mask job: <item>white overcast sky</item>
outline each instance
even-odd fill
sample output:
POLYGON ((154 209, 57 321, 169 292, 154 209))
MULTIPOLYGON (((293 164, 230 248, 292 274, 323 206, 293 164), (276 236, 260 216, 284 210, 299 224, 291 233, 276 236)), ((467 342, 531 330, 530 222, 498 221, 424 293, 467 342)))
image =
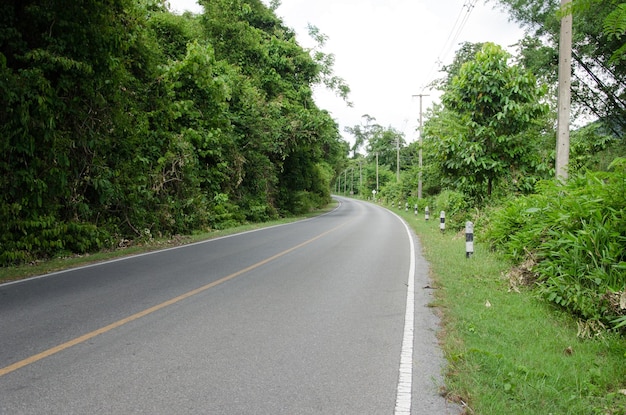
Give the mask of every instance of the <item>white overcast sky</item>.
MULTIPOLYGON (((306 48, 314 46, 307 32, 307 23, 316 26, 329 38, 323 52, 335 54, 335 74, 343 78, 352 89, 350 99, 355 105, 351 108, 333 94, 320 88, 316 89, 315 96, 318 106, 329 111, 340 127, 345 140, 352 141, 343 128, 362 124, 362 115, 367 114, 375 118, 377 123, 384 127, 391 126, 405 134, 407 142, 415 141, 418 136, 416 132, 419 116, 419 99, 412 96, 420 93, 431 95, 422 99, 424 112, 437 98, 438 92, 424 89, 429 82, 442 76, 437 62, 450 63, 461 42, 493 42, 507 48, 523 37, 523 30, 509 20, 507 15, 498 9, 493 1, 486 3, 482 0, 283 0, 276 12, 285 25, 295 30, 300 44, 306 48)), ((172 11, 180 12, 187 10, 200 14, 201 9, 194 0, 169 0, 172 11)))

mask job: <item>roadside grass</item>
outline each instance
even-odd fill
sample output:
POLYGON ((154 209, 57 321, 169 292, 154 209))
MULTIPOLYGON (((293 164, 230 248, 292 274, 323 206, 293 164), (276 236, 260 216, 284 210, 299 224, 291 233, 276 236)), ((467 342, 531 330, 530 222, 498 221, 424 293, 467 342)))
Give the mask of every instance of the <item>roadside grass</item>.
POLYGON ((170 237, 155 238, 133 241, 129 245, 116 249, 108 250, 90 254, 65 256, 58 257, 18 266, 0 267, 0 283, 23 279, 29 277, 43 275, 67 269, 143 253, 160 250, 244 232, 293 222, 300 220, 317 216, 330 211, 337 207, 338 203, 333 200, 327 207, 294 217, 288 217, 266 222, 247 224, 222 230, 215 230, 182 236, 178 235, 170 237))
POLYGON ((571 316, 544 302, 528 288, 520 288, 518 292, 510 289, 506 274, 510 266, 476 241, 474 257, 465 259, 465 234, 448 231, 443 235, 439 229, 439 220, 425 222, 423 217, 402 211, 401 214, 419 235, 425 257, 430 264, 436 292, 435 305, 443 316, 440 339, 448 364, 446 373, 447 397, 458 402, 465 408, 465 414, 493 415, 498 414, 593 414, 626 415, 626 339, 611 333, 589 339, 579 339, 577 321, 571 316))

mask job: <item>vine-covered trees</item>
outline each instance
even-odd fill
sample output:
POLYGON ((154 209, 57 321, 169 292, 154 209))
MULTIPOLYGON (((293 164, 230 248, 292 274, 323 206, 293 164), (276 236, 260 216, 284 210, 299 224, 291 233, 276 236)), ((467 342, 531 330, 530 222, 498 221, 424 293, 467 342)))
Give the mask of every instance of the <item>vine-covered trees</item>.
POLYGON ((179 233, 207 227, 221 227, 247 220, 265 220, 282 213, 295 212, 328 202, 331 173, 345 156, 345 146, 330 115, 315 106, 310 88, 332 68, 324 67, 297 44, 294 34, 260 0, 206 1, 204 15, 171 15, 161 1, 89 0, 78 2, 22 0, 0 3, 0 179, 0 264, 16 263, 62 252, 83 252, 109 245, 122 238, 147 237, 156 233, 179 233))

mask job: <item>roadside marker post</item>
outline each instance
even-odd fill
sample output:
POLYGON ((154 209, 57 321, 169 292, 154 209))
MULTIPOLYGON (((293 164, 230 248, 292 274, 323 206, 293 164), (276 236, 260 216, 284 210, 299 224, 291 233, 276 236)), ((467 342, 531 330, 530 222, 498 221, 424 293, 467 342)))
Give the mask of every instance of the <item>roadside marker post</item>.
POLYGON ((425 221, 429 221, 430 211, 429 213, 429 208, 427 205, 425 208, 425 221))
POLYGON ((471 221, 467 221, 465 230, 466 234, 466 258, 470 258, 473 255, 474 251, 474 246, 473 242, 474 236, 474 225, 471 221))
POLYGON ((445 231, 445 211, 441 211, 440 216, 440 229, 443 234, 445 231))
POLYGON ((418 206, 416 203, 414 206, 414 215, 417 216, 418 212, 418 206))

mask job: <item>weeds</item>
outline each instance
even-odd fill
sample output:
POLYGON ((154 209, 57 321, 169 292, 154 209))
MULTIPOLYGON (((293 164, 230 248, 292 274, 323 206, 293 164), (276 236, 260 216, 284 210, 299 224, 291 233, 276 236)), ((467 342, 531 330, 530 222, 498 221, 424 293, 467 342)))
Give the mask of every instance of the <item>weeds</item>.
MULTIPOLYGON (((464 253, 464 240, 450 232, 442 235, 435 222, 428 222, 409 214, 403 214, 419 235, 437 287, 437 303, 442 313, 442 345, 449 364, 446 375, 446 396, 460 403, 466 414, 626 414, 626 342, 617 333, 608 331, 601 336, 593 334, 584 339, 579 336, 584 327, 562 308, 555 308, 534 293, 523 277, 519 277, 518 284, 511 284, 511 261, 491 251, 488 245, 476 242, 474 257, 466 259, 464 253)), ((525 276, 533 265, 531 260, 519 273, 525 276)), ((587 327, 588 333, 597 333, 595 328, 587 327)))
POLYGON ((548 301, 589 322, 592 327, 606 327, 623 330, 625 324, 626 306, 618 300, 626 289, 626 162, 619 158, 614 165, 615 171, 608 173, 588 173, 575 178, 564 185, 552 181, 541 184, 538 194, 515 199, 494 211, 486 230, 482 235, 483 240, 489 241, 491 247, 501 252, 515 263, 522 263, 531 258, 536 259, 532 271, 536 276, 538 291, 548 301))

